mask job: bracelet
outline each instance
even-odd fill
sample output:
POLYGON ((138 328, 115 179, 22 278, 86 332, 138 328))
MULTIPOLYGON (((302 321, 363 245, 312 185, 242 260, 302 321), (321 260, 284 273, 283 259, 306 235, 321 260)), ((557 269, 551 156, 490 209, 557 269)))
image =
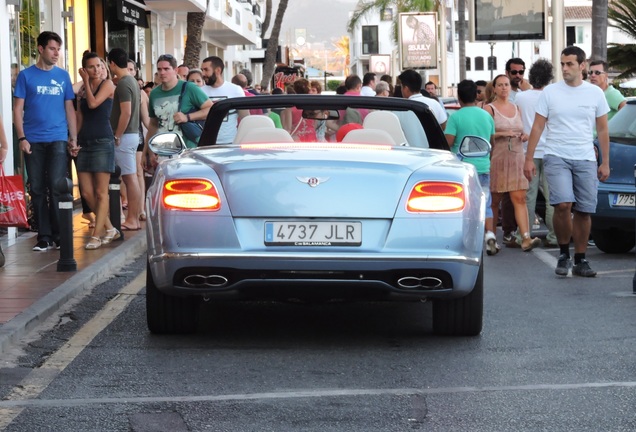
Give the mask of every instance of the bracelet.
POLYGON ((191 120, 189 112, 188 114, 186 114, 187 121, 190 122, 191 120))
POLYGON ((27 139, 24 135, 23 137, 19 137, 18 140, 18 142, 21 142, 27 140, 27 139))

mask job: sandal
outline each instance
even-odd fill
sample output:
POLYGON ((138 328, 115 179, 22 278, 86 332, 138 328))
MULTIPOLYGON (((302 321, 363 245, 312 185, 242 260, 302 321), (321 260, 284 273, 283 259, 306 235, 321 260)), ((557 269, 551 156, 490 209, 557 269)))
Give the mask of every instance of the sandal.
POLYGON ((102 240, 98 237, 91 236, 89 242, 86 244, 85 249, 88 250, 94 250, 100 248, 102 244, 102 240))
POLYGON ((121 237, 121 233, 115 228, 111 228, 113 229, 106 230, 106 235, 101 239, 101 243, 104 244, 108 244, 115 240, 119 239, 121 237))
POLYGON ((521 247, 524 252, 528 252, 532 250, 534 248, 540 246, 541 242, 541 241, 538 237, 532 238, 530 237, 529 233, 525 233, 522 240, 521 247))

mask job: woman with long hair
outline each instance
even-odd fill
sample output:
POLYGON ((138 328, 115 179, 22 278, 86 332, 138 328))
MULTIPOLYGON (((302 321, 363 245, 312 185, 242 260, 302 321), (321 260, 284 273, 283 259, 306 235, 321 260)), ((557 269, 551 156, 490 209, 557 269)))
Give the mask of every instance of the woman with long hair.
POLYGON ((520 109, 508 100, 511 88, 509 78, 503 74, 497 76, 493 81, 494 100, 483 108, 493 117, 495 124, 494 141, 491 156, 491 163, 490 180, 492 199, 493 220, 498 221, 499 206, 504 193, 509 192, 514 209, 515 216, 520 232, 522 240, 521 247, 524 251, 529 251, 541 243, 540 239, 530 237, 529 223, 526 202, 526 191, 529 185, 523 171, 525 159, 523 142, 528 140, 528 136, 523 132, 523 124, 520 109))
POLYGON ((90 250, 98 248, 120 237, 119 231, 113 227, 109 217, 109 187, 110 175, 115 171, 114 148, 114 136, 110 123, 110 118, 115 87, 112 81, 106 76, 104 64, 96 53, 89 52, 84 55, 79 73, 84 83, 84 97, 80 100, 78 114, 78 136, 79 150, 77 154, 76 167, 83 195, 95 214, 95 226, 86 248, 90 250))

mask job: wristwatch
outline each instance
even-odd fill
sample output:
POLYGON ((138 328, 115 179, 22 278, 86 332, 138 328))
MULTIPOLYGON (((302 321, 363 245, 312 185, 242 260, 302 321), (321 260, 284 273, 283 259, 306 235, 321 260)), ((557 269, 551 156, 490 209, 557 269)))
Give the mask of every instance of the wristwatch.
POLYGON ((191 120, 189 112, 188 114, 186 114, 187 121, 190 122, 191 120))
POLYGON ((27 140, 27 139, 24 135, 23 137, 19 137, 18 140, 18 142, 21 142, 27 140))
POLYGON ((115 136, 114 139, 114 140, 117 144, 120 140, 120 137, 115 136))

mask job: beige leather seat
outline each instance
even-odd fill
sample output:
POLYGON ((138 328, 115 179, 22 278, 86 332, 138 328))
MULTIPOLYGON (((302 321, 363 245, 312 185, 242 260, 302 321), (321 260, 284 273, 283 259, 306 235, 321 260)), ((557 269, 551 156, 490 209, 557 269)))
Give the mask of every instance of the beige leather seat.
POLYGON ((395 146, 396 144, 392 136, 384 130, 380 129, 354 129, 347 133, 344 137, 342 141, 344 143, 376 144, 379 144, 395 146))
POLYGON ((273 121, 269 116, 263 115, 250 115, 245 117, 241 120, 237 129, 237 132, 233 142, 234 144, 241 143, 245 135, 251 130, 255 128, 269 128, 274 129, 275 125, 273 121))
POLYGON ((294 141, 289 132, 283 129, 265 127, 263 128, 253 128, 246 132, 238 144, 246 144, 269 143, 289 143, 294 141))
POLYGON ((392 137, 395 144, 400 146, 409 145, 401 126, 400 120, 394 113, 387 111, 371 111, 365 118, 363 124, 363 129, 381 129, 387 132, 392 137))

